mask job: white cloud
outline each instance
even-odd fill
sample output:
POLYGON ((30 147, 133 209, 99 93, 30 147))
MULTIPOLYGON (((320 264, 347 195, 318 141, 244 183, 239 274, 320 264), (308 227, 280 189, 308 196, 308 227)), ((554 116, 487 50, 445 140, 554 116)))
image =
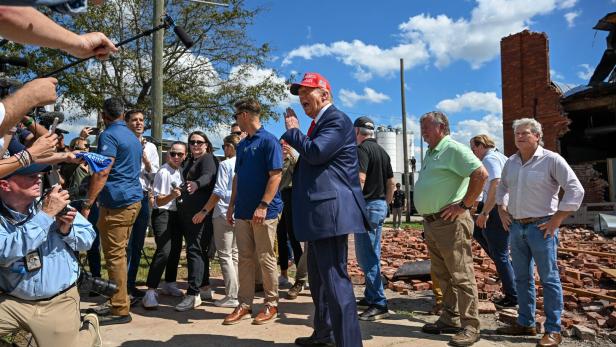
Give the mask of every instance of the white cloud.
POLYGON ((358 94, 357 92, 345 89, 341 89, 339 93, 339 98, 344 106, 353 107, 357 102, 364 101, 370 103, 381 103, 385 101, 390 100, 390 97, 382 93, 378 92, 371 88, 367 87, 363 89, 363 94, 358 94))
POLYGON ((556 80, 560 81, 564 80, 564 76, 556 70, 550 69, 550 76, 551 80, 555 81, 556 80))
MULTIPOLYGON (((255 86, 267 80, 269 80, 275 83, 286 83, 286 79, 276 74, 276 73, 273 69, 265 68, 258 68, 254 66, 240 65, 242 66, 234 66, 230 71, 229 80, 236 80, 236 83, 240 83, 246 86, 255 86)), ((290 104, 298 102, 298 97, 291 94, 288 89, 286 92, 286 98, 277 105, 286 109, 290 104)))
POLYGON ((576 1, 566 0, 477 0, 477 6, 472 10, 470 19, 462 18, 454 19, 442 14, 434 17, 423 13, 412 17, 398 27, 410 42, 422 42, 427 46, 430 53, 435 59, 435 65, 439 68, 445 67, 455 60, 464 60, 470 63, 473 68, 478 68, 486 62, 491 60, 499 54, 501 38, 527 28, 534 16, 547 14, 558 8, 568 8, 574 5, 576 1))
POLYGON ((582 70, 577 72, 577 77, 585 81, 589 81, 593 73, 595 68, 590 66, 589 64, 581 64, 578 66, 582 68, 582 70))
POLYGON ((568 27, 571 28, 575 26, 575 20, 581 13, 581 11, 575 11, 573 12, 569 12, 564 15, 565 20, 566 19, 568 27))
POLYGON ((365 81, 373 77, 373 74, 383 77, 388 76, 399 70, 399 61, 402 57, 405 61, 405 68, 408 69, 426 62, 428 58, 428 54, 424 42, 406 43, 386 49, 381 48, 375 45, 366 44, 358 39, 351 42, 339 41, 327 45, 322 43, 310 45, 303 45, 293 50, 287 54, 282 63, 283 66, 291 64, 294 58, 302 58, 308 60, 320 57, 333 56, 344 64, 355 68, 355 77, 360 80, 365 81))
POLYGON ((464 120, 459 122, 454 126, 452 128, 452 138, 464 144, 468 144, 472 137, 481 134, 487 134, 495 140, 496 146, 499 150, 504 151, 503 142, 503 134, 502 117, 499 115, 489 114, 478 120, 464 120))
POLYGON ((477 92, 473 91, 460 95, 456 95, 455 99, 446 99, 439 102, 436 106, 436 108, 450 114, 460 112, 466 109, 473 111, 485 111, 494 114, 502 114, 502 100, 493 92, 477 92))
POLYGON ((577 0, 560 0, 556 2, 559 9, 567 9, 571 8, 575 6, 577 2, 577 0))

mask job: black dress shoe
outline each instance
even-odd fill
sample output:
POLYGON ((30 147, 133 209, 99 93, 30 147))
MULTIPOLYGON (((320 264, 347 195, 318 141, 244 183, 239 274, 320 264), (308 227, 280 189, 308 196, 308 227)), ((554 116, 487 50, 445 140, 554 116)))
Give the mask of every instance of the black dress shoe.
POLYGON ((365 298, 364 298, 360 300, 356 303, 358 309, 366 309, 370 307, 371 306, 365 298))
POLYGON ((383 319, 389 317, 389 312, 387 307, 383 307, 374 305, 367 309, 359 315, 358 319, 364 321, 374 321, 379 319, 383 319))
POLYGON ((327 338, 318 339, 312 336, 308 336, 310 337, 300 337, 295 340, 295 344, 299 346, 335 346, 334 342, 331 339, 327 338))
POLYGON ((500 299, 493 301, 494 304, 496 308, 500 309, 511 308, 516 308, 518 304, 517 305, 517 300, 513 299, 509 297, 504 297, 500 299))
POLYGON ((101 326, 119 324, 124 324, 129 323, 133 320, 130 314, 122 316, 118 315, 108 315, 103 317, 99 317, 99 325, 101 326))

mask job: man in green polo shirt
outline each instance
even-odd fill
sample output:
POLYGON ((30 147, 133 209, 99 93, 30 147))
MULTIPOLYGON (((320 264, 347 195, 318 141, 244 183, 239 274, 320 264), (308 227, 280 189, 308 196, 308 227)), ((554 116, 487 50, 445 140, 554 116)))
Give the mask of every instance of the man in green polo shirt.
POLYGON ((451 139, 448 119, 442 112, 435 111, 424 114, 420 119, 422 135, 429 148, 422 163, 422 168, 414 188, 414 202, 417 210, 424 218, 424 231, 432 263, 432 271, 440 284, 443 292, 443 311, 436 323, 423 325, 422 331, 433 334, 456 333, 449 342, 455 346, 470 346, 479 340, 478 293, 474 275, 471 243, 474 223, 469 211, 481 192, 488 175, 481 162, 468 147, 451 139))

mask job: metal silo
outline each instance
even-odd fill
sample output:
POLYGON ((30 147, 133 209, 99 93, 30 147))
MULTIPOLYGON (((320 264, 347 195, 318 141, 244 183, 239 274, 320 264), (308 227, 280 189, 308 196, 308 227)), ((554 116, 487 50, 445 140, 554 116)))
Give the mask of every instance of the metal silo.
POLYGON ((376 132, 376 140, 379 145, 384 148, 390 157, 393 172, 399 172, 398 168, 403 168, 403 166, 398 166, 398 156, 396 136, 396 131, 390 127, 378 126, 376 132))

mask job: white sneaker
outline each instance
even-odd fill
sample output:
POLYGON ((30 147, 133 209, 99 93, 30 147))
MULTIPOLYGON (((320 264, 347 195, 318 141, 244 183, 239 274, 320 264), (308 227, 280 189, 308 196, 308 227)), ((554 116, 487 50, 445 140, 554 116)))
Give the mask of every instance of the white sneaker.
POLYGON ((169 283, 165 282, 161 287, 161 291, 163 294, 173 296, 180 297, 184 296, 184 293, 177 287, 177 283, 175 282, 171 282, 169 283))
POLYGON ((279 285, 279 287, 286 287, 291 285, 287 277, 280 275, 278 279, 279 285))
POLYGON ((95 339, 92 344, 93 347, 101 347, 102 345, 102 339, 100 333, 100 326, 99 322, 98 317, 96 314, 90 313, 86 314, 83 318, 83 322, 91 325, 93 328, 95 332, 95 339))
POLYGON ((204 301, 206 300, 210 300, 214 297, 212 295, 212 291, 211 287, 209 287, 205 289, 200 289, 200 299, 204 301))
POLYGON ((141 302, 143 307, 147 310, 152 310, 157 309, 159 304, 158 305, 157 297, 158 295, 155 289, 148 289, 146 292, 145 296, 142 298, 141 302))
POLYGON ((199 306, 202 302, 200 296, 201 295, 186 295, 182 301, 177 305, 175 306, 175 310, 180 312, 187 311, 191 310, 199 306))
POLYGON ((214 301, 214 305, 218 307, 225 307, 234 308, 238 306, 239 306, 239 301, 236 299, 226 296, 222 299, 214 301))

